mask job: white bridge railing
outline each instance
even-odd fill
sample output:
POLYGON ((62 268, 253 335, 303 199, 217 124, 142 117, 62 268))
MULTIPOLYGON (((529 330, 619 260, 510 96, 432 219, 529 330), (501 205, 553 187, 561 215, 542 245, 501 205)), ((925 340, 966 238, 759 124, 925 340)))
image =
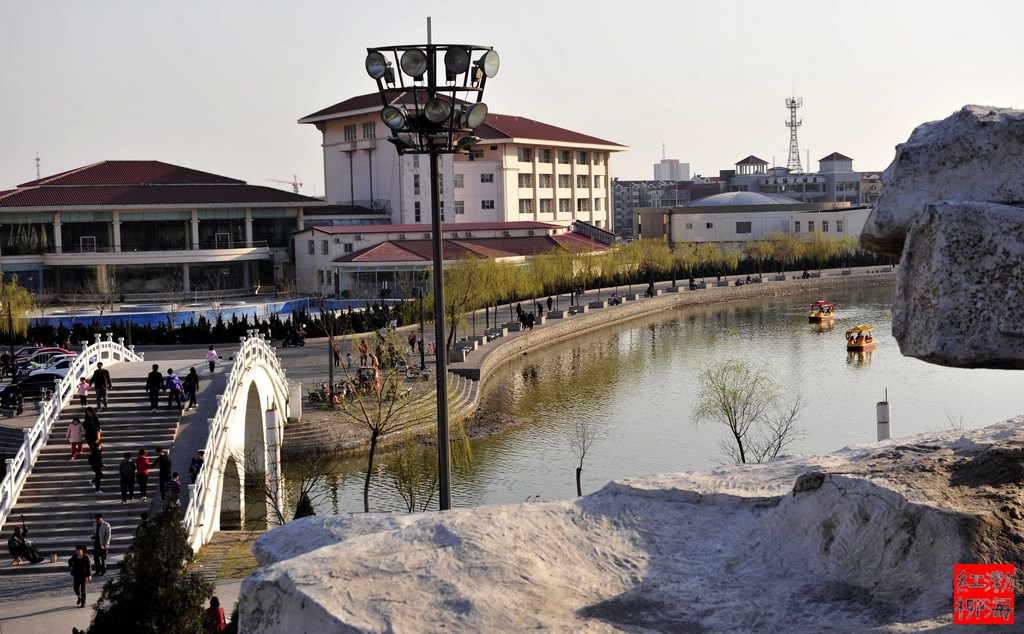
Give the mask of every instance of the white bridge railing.
MULTIPOLYGON (((214 417, 209 419, 209 434, 204 453, 205 459, 204 468, 200 470, 194 484, 189 485, 189 494, 183 521, 190 544, 196 550, 210 539, 214 519, 206 514, 219 512, 220 495, 223 483, 210 483, 212 477, 223 479, 222 466, 230 451, 228 426, 232 420, 232 411, 240 399, 246 399, 249 384, 244 379, 254 364, 262 362, 269 365, 273 376, 281 377, 283 393, 288 394, 284 371, 272 346, 257 331, 250 331, 249 337, 241 338, 241 345, 227 379, 227 385, 223 394, 218 396, 218 406, 214 417)), ((268 438, 268 443, 278 442, 268 438)))
POLYGON ((115 342, 109 332, 105 340, 97 333, 92 344, 83 341, 83 349, 70 366, 64 378, 56 382, 52 398, 42 403, 40 413, 36 422, 31 428, 24 429, 24 439, 21 447, 15 456, 6 460, 6 474, 0 485, 0 532, 3 527, 42 449, 48 441, 53 424, 60 416, 62 408, 73 398, 80 377, 90 377, 98 362, 108 365, 124 361, 134 362, 143 360, 143 355, 135 353, 134 346, 124 347, 122 337, 115 342))

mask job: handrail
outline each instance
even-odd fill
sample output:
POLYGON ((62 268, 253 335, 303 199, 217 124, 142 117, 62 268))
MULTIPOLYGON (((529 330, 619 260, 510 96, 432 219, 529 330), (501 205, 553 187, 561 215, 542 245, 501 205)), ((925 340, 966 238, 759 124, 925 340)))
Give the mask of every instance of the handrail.
POLYGON ((273 348, 256 330, 250 330, 248 336, 240 338, 241 346, 235 356, 235 361, 227 378, 227 383, 223 394, 217 395, 218 405, 214 417, 208 419, 209 433, 204 452, 206 461, 197 476, 194 484, 189 485, 189 495, 184 515, 183 522, 189 542, 195 551, 204 541, 199 529, 203 527, 203 516, 206 508, 217 506, 218 486, 208 486, 208 474, 222 472, 222 461, 229 437, 227 426, 231 419, 229 415, 240 391, 248 389, 248 384, 241 379, 250 370, 254 363, 261 362, 269 364, 274 374, 284 377, 285 373, 273 348))
POLYGON ((7 473, 0 484, 0 530, 1 532, 38 457, 41 450, 48 442, 53 424, 59 419, 63 407, 73 398, 80 377, 91 375, 97 363, 111 364, 125 361, 134 362, 143 360, 143 355, 135 352, 134 346, 123 346, 123 337, 114 342, 112 333, 107 333, 106 340, 96 333, 94 343, 82 342, 83 350, 72 363, 63 379, 55 382, 54 394, 49 401, 43 402, 41 411, 34 426, 24 429, 24 439, 21 447, 15 457, 6 460, 7 473))

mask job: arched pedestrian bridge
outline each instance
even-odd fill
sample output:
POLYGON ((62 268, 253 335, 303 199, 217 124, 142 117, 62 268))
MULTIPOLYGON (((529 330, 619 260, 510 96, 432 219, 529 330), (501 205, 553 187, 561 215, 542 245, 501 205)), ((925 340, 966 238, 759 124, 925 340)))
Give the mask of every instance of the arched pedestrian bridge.
MULTIPOLYGON (((65 379, 58 383, 55 397, 30 415, 0 420, 6 428, 16 424, 24 428, 21 448, 6 463, 7 471, 0 487, 0 532, 13 530, 13 523, 26 522, 41 553, 58 555, 58 564, 43 563, 31 569, 59 567, 90 531, 94 513, 101 512, 114 528, 109 560, 115 564, 130 544, 142 511, 154 512, 159 504, 158 479, 155 467, 149 478, 149 500, 122 504, 117 465, 126 451, 133 459, 143 447, 153 460, 156 447, 169 448, 173 471, 181 473, 183 519, 192 548, 199 549, 216 531, 278 523, 275 519, 285 506, 280 465, 280 445, 289 411, 289 385, 273 348, 260 335, 249 333, 232 359, 222 361, 211 374, 204 359, 205 348, 185 351, 181 360, 161 361, 158 367, 166 377, 166 368, 174 368, 182 377, 194 366, 201 376, 197 408, 183 412, 166 404, 167 392, 161 393, 160 407, 152 410, 144 382, 153 365, 111 336, 84 347, 65 379), (113 387, 109 394, 109 406, 100 412, 104 462, 102 492, 96 493, 88 480, 93 476, 85 456, 71 461, 65 431, 72 417, 84 414, 74 390, 80 377, 90 377, 100 362, 111 372, 113 387), (205 463, 194 483, 190 483, 187 471, 191 459, 200 450, 205 451, 205 463)), ((96 401, 90 393, 89 406, 96 401)))

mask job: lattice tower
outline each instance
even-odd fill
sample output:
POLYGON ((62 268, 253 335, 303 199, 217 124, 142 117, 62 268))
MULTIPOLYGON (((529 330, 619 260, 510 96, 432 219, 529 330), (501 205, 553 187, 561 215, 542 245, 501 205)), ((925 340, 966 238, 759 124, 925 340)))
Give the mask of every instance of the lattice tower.
POLYGON ((790 117, 786 124, 790 129, 790 139, 787 166, 791 173, 803 173, 801 163, 797 137, 797 128, 802 124, 802 120, 797 120, 797 109, 802 107, 802 98, 791 97, 786 99, 786 105, 790 112, 790 117))

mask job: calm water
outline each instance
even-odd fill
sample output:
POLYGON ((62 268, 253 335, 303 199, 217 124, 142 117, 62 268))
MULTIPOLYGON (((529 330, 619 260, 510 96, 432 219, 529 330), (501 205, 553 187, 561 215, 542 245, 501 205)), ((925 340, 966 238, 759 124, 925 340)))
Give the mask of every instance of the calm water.
MULTIPOLYGON (((954 424, 977 428, 1024 413, 1020 387, 1024 374, 1012 371, 948 369, 901 356, 890 331, 891 288, 848 289, 825 297, 806 295, 675 310, 562 344, 515 360, 484 386, 485 407, 513 415, 521 424, 496 436, 473 442, 473 465, 452 474, 452 500, 455 507, 575 496, 575 457, 570 444, 575 419, 584 418, 602 434, 586 456, 583 473, 584 494, 595 491, 612 479, 715 467, 726 460, 718 443, 726 438, 724 426, 690 423, 696 377, 702 365, 737 357, 751 364, 767 364, 786 391, 799 391, 808 402, 799 419, 807 435, 792 445, 787 453, 827 453, 848 445, 875 442, 875 404, 887 394, 892 407, 892 437, 953 428, 954 424), (860 323, 871 324, 880 343, 872 353, 858 358, 845 352, 844 330, 860 323), (837 303, 837 319, 832 330, 806 323, 807 305, 818 298, 837 303)), ((337 476, 317 502, 318 512, 361 512, 362 460, 340 462, 337 476)), ((403 510, 401 499, 392 490, 386 471, 374 477, 371 505, 374 510, 403 510)))

